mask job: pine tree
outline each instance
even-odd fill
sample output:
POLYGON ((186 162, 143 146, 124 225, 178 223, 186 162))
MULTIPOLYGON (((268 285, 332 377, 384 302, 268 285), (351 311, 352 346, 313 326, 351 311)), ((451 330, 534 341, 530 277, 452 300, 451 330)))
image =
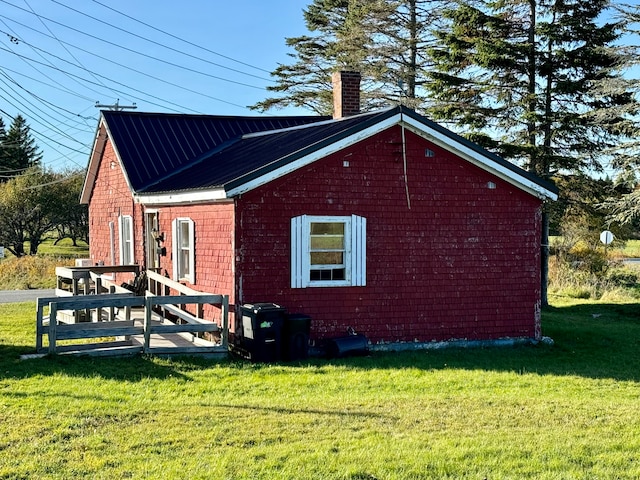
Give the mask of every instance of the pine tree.
MULTIPOLYGON (((546 179, 565 172, 602 171, 604 160, 616 155, 616 151, 627 139, 626 134, 633 130, 633 115, 638 108, 635 85, 622 77, 632 63, 634 50, 617 45, 626 25, 621 21, 602 21, 610 5, 607 0, 523 0, 481 1, 467 3, 446 12, 450 27, 438 33, 441 44, 431 52, 436 63, 429 85, 433 105, 429 113, 436 119, 451 122, 468 137, 546 179)), ((546 269, 549 249, 543 247, 543 303, 546 303, 546 269)), ((547 244, 548 217, 543 214, 543 246, 547 244)))
MULTIPOLYGON (((611 213, 608 218, 608 227, 613 223, 620 224, 637 228, 640 223, 640 176, 640 160, 638 156, 640 149, 640 128, 629 128, 623 133, 633 140, 625 143, 616 149, 616 155, 611 157, 611 165, 616 169, 615 182, 618 191, 625 192, 621 195, 613 195, 600 205, 600 207, 610 209, 611 213)), ((640 7, 627 7, 623 9, 619 8, 620 13, 627 22, 629 34, 636 37, 640 34, 640 7)), ((615 84, 612 88, 623 88, 615 84)))
POLYGON ((42 155, 37 146, 25 118, 18 114, 14 119, 1 144, 3 152, 0 168, 11 175, 17 175, 29 168, 41 164, 42 155))
POLYGON ((6 137, 6 128, 2 117, 0 117, 0 183, 6 181, 9 174, 7 164, 9 161, 7 158, 9 146, 6 137))
POLYGON ((362 110, 366 111, 400 103, 419 109, 423 106, 424 98, 421 88, 430 64, 426 49, 435 40, 431 30, 436 28, 440 18, 439 11, 449 0, 315 0, 303 11, 307 29, 313 34, 285 39, 287 44, 296 51, 290 55, 295 61, 289 65, 280 65, 272 74, 276 79, 276 85, 267 88, 271 92, 282 94, 257 103, 253 108, 261 110, 291 106, 305 107, 320 114, 332 114, 332 96, 331 73, 337 70, 355 70, 360 72, 362 77, 362 110))

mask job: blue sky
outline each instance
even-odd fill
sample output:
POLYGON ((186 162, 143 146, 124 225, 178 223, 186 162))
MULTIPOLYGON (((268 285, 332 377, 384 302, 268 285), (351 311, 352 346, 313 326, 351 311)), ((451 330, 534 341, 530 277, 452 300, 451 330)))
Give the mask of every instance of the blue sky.
MULTIPOLYGON (((7 128, 19 112, 26 118, 38 145, 44 153, 43 164, 53 169, 84 168, 87 164, 99 116, 96 104, 129 106, 135 104, 138 111, 155 111, 233 115, 259 115, 245 107, 270 96, 264 88, 274 83, 269 74, 279 63, 288 63, 291 50, 285 46, 285 38, 307 34, 302 14, 309 0, 188 0, 182 1, 152 0, 0 0, 0 113, 7 128)), ((290 109, 269 112, 269 114, 309 114, 313 112, 290 109)))

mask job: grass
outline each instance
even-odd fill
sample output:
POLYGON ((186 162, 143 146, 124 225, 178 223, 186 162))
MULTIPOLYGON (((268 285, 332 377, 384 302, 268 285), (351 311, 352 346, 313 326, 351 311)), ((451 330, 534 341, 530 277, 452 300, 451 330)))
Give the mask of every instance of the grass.
POLYGON ((627 240, 622 248, 616 249, 612 253, 620 256, 626 258, 640 258, 640 240, 627 240))
POLYGON ((0 479, 42 478, 295 479, 628 479, 640 477, 640 418, 637 414, 640 400, 640 321, 637 304, 573 303, 556 301, 544 315, 543 332, 555 340, 554 345, 485 349, 458 349, 373 355, 369 357, 327 361, 319 358, 296 364, 252 364, 244 362, 146 358, 106 359, 53 357, 26 361, 17 360, 19 354, 34 350, 34 304, 0 305, 0 479))

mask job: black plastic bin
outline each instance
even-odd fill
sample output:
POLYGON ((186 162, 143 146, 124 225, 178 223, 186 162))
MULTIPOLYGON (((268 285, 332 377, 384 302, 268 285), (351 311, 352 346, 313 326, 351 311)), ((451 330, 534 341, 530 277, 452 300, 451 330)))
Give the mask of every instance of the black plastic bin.
POLYGON ((338 358, 350 356, 358 356, 367 355, 369 351, 368 339, 365 335, 353 333, 342 337, 332 338, 325 340, 325 353, 328 358, 338 358))
POLYGON ((241 324, 236 326, 236 342, 251 361, 260 362, 274 362, 282 359, 282 331, 286 316, 285 309, 273 303, 258 303, 241 305, 241 324), (241 331, 237 332, 239 327, 241 331))
POLYGON ((282 337, 283 355, 284 360, 291 361, 303 360, 308 358, 309 354, 309 340, 311 321, 309 316, 302 314, 287 314, 284 324, 282 337))

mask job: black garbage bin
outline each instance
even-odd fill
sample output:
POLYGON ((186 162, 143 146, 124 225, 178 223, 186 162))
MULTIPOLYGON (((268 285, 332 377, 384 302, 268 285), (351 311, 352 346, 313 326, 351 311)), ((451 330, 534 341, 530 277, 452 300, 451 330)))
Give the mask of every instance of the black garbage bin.
POLYGON ((286 315, 285 309, 273 303, 258 303, 241 305, 241 333, 239 341, 240 347, 251 361, 260 362, 274 362, 282 359, 282 331, 286 315))
POLYGON ((309 340, 311 320, 309 316, 302 314, 287 314, 284 324, 282 337, 283 355, 284 360, 291 361, 303 360, 309 357, 309 340))

